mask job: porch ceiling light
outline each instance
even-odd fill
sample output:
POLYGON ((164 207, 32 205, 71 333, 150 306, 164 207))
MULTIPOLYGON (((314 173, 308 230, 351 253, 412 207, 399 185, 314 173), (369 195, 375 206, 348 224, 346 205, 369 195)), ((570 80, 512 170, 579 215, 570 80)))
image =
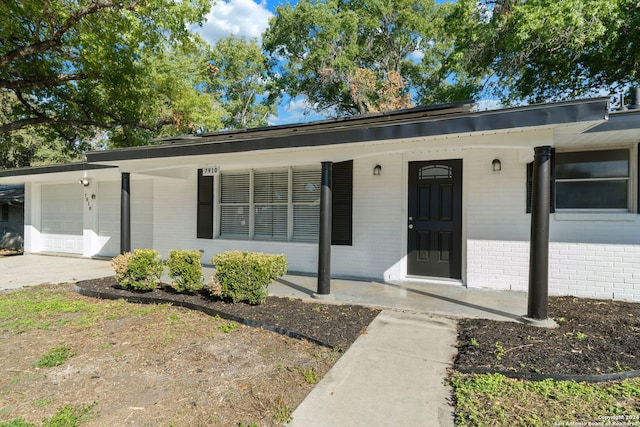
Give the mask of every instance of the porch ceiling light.
POLYGON ((497 159, 497 158, 492 161, 492 170, 495 172, 500 172, 501 170, 501 163, 500 159, 497 159))
POLYGON ((381 174, 381 169, 382 169, 381 165, 377 164, 373 169, 373 175, 376 176, 382 175, 381 174))

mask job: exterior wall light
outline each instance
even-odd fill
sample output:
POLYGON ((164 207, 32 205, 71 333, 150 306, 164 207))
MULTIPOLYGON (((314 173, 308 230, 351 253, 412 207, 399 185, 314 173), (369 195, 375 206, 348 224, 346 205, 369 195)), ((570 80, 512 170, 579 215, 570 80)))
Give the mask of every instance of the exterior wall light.
POLYGON ((381 165, 377 164, 373 169, 373 175, 376 176, 382 175, 381 174, 381 169, 382 169, 381 165))
POLYGON ((85 187, 89 186, 90 184, 90 183, 89 179, 85 178, 79 180, 79 184, 85 187))
POLYGON ((492 161, 492 170, 495 172, 500 172, 501 170, 501 163, 500 159, 497 159, 497 158, 492 161))

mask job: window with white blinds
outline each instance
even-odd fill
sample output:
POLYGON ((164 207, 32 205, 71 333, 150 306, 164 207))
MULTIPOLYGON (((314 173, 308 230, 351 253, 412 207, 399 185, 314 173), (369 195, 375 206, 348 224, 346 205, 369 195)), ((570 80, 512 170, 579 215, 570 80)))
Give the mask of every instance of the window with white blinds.
POLYGON ((293 169, 293 189, 292 193, 293 217, 293 228, 292 233, 294 241, 318 241, 318 235, 319 225, 320 185, 321 173, 320 169, 293 169))
POLYGON ((288 238, 288 203, 289 205, 288 189, 289 185, 288 170, 269 172, 255 171, 254 174, 253 186, 254 190, 253 194, 254 232, 254 239, 259 240, 282 240, 286 241, 288 238))
POLYGON ((235 239, 249 239, 250 211, 250 175, 247 171, 243 173, 220 174, 220 233, 221 237, 235 239))
POLYGON ((241 239, 314 242, 318 240, 320 185, 320 167, 316 168, 292 168, 272 170, 255 170, 231 173, 222 173, 220 177, 220 238, 241 239))

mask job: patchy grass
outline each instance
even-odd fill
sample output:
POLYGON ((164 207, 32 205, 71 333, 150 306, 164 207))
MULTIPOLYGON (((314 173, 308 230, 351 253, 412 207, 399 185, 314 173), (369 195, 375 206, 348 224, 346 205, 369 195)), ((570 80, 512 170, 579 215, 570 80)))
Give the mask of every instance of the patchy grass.
MULTIPOLYGON (((78 427, 83 423, 95 417, 93 409, 94 404, 89 406, 76 407, 72 405, 67 405, 58 409, 53 416, 42 420, 41 427, 78 427)), ((27 421, 22 418, 17 418, 10 421, 0 423, 0 427, 36 427, 36 425, 27 421)))
POLYGON ((138 306, 130 304, 122 300, 112 301, 99 305, 75 295, 62 288, 53 286, 41 286, 37 288, 26 289, 3 293, 0 299, 0 331, 21 333, 36 329, 53 330, 66 325, 77 327, 88 327, 93 326, 100 320, 114 320, 126 317, 140 317, 155 311, 161 306, 157 305, 138 306))
POLYGON ((578 383, 571 381, 558 381, 548 380, 533 382, 511 379, 499 374, 463 374, 456 372, 450 377, 450 382, 454 389, 454 401, 456 409, 456 426, 468 427, 475 426, 522 426, 615 425, 640 426, 640 379, 635 379, 604 383, 578 383))
POLYGON ((70 346, 66 345, 61 345, 51 349, 41 356, 39 360, 35 363, 38 368, 51 367, 59 366, 70 357, 75 355, 70 346))
MULTIPOLYGON (((68 427, 90 425, 236 426, 241 422, 248 426, 277 425, 290 419, 293 410, 313 387, 314 380, 323 376, 340 355, 331 349, 271 332, 167 304, 147 305, 86 297, 73 292, 73 285, 45 285, 0 293, 0 396, 0 427, 68 427), (302 366, 309 370, 307 381, 301 371, 279 370, 281 364, 287 366, 302 366)), ((344 321, 341 311, 336 311, 332 318, 334 325, 344 321)), ((316 322, 328 322, 324 311, 316 322)), ((299 307, 306 308, 306 303, 298 302, 299 307)))

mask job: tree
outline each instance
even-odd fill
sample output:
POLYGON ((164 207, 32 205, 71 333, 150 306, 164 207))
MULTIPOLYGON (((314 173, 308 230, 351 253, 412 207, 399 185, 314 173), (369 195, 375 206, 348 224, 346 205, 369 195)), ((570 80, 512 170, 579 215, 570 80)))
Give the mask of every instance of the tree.
POLYGON ((617 91, 626 86, 638 82, 640 50, 640 6, 636 0, 494 0, 490 1, 458 0, 456 14, 457 24, 461 29, 456 52, 464 59, 462 64, 468 72, 486 79, 488 90, 500 96, 508 102, 542 102, 597 94, 603 91, 617 91))
POLYGON ((275 103, 277 98, 268 96, 269 77, 266 58, 256 40, 247 40, 243 37, 230 37, 218 40, 212 51, 210 63, 207 68, 209 70, 208 91, 217 95, 225 112, 223 123, 226 128, 246 128, 262 126, 266 126, 268 116, 276 112, 275 103))
MULTIPOLYGON (((37 129, 30 129, 26 128, 0 135, 0 169, 56 163, 62 163, 78 159, 78 153, 71 149, 68 143, 44 126, 37 129)), ((9 92, 0 92, 0 123, 9 122, 9 115, 13 106, 18 102, 15 95, 9 92)))
POLYGON ((187 25, 202 22, 210 7, 208 0, 31 0, 8 0, 0 3, 0 94, 11 102, 5 107, 0 125, 0 135, 5 141, 21 129, 50 137, 52 132, 73 151, 84 148, 86 143, 98 135, 106 135, 113 146, 126 146, 148 143, 148 136, 184 130, 183 123, 195 128, 210 126, 216 122, 214 106, 209 98, 208 112, 203 98, 188 102, 184 97, 193 95, 193 80, 177 66, 180 61, 194 63, 197 51, 202 53, 201 43, 187 30, 187 25), (178 59, 167 62, 170 53, 177 54, 178 59))
POLYGON ((437 4, 432 0, 327 0, 321 1, 301 0, 294 7, 289 4, 278 6, 264 36, 263 47, 271 56, 271 66, 276 70, 274 77, 279 89, 293 97, 305 95, 317 111, 329 116, 352 115, 412 106, 411 97, 415 96, 420 104, 428 102, 444 102, 465 99, 475 88, 474 82, 469 80, 463 72, 458 72, 448 64, 447 57, 453 46, 453 38, 444 26, 446 17, 453 9, 452 4, 437 4))

